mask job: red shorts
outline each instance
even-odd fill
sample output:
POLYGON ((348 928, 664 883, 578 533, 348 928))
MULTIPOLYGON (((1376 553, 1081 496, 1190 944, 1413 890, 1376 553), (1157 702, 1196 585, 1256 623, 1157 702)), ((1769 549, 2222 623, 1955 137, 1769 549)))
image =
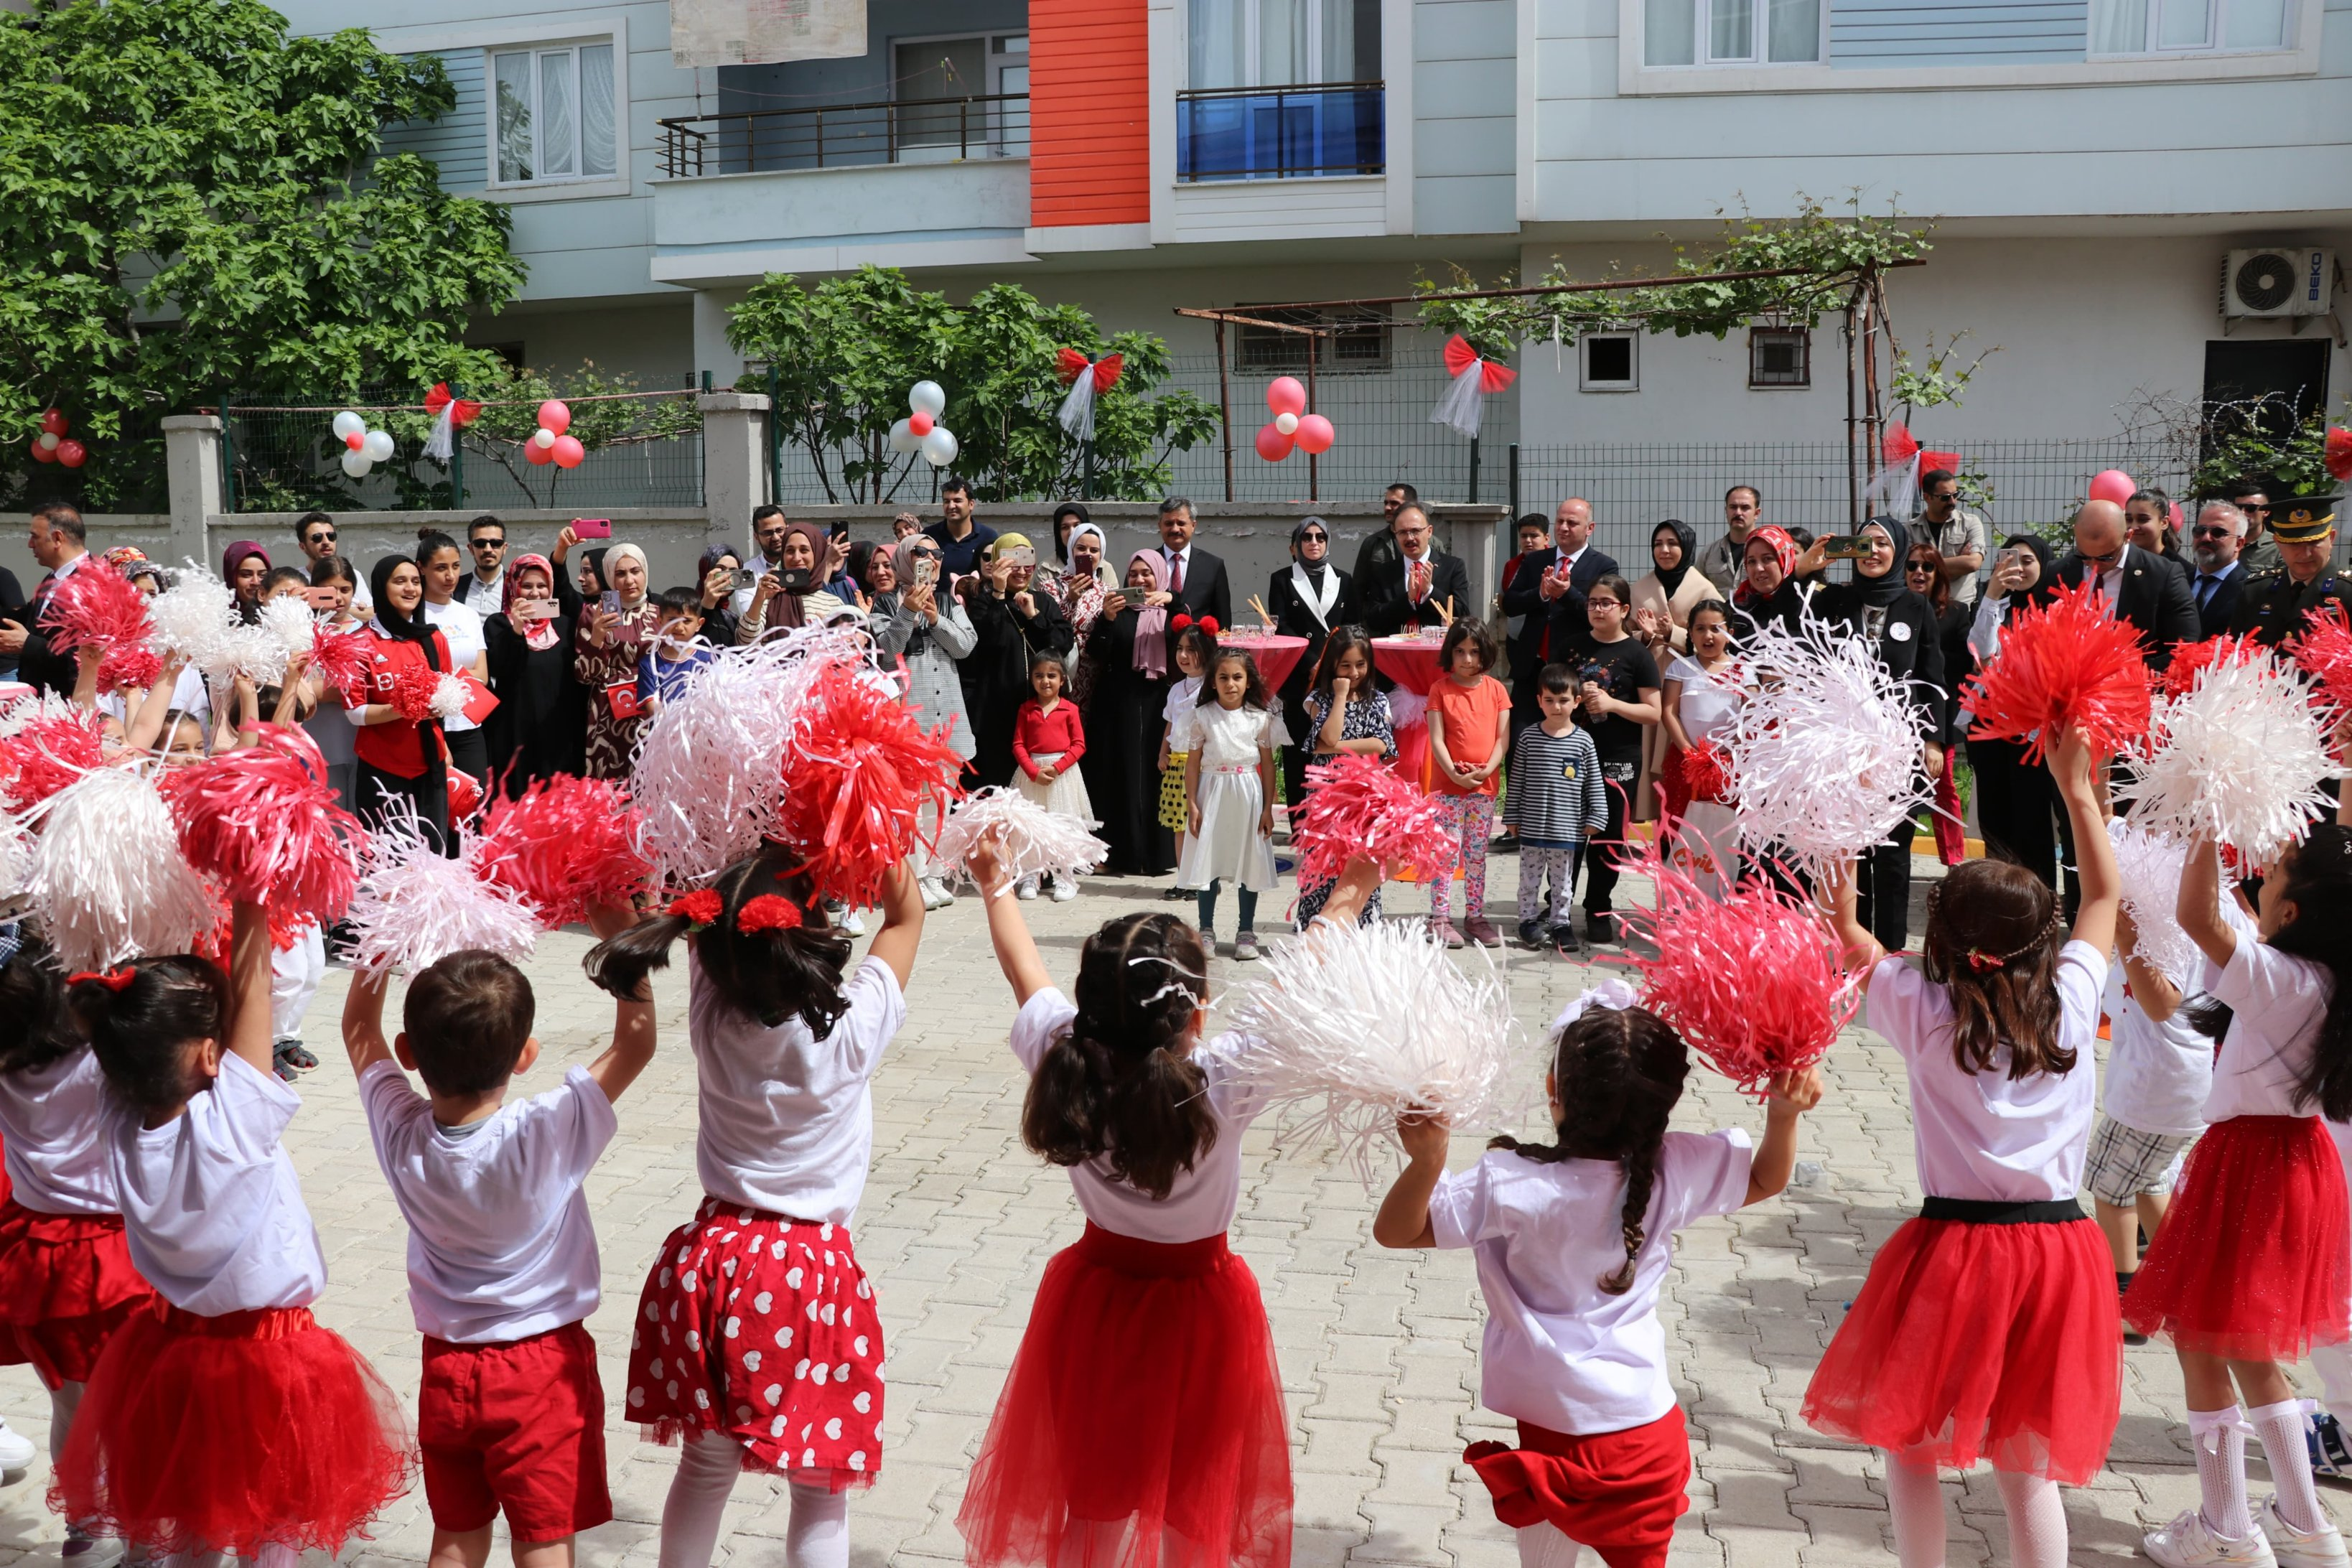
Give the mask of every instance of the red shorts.
POLYGON ((1567 1435, 1520 1420, 1517 1448, 1493 1440, 1471 1444, 1463 1457, 1490 1490, 1496 1519, 1516 1529, 1548 1522, 1601 1556, 1609 1568, 1664 1568, 1675 1521, 1690 1507, 1686 1490, 1692 1469, 1686 1423, 1678 1406, 1648 1424, 1611 1433, 1567 1435))
POLYGON ((593 1340, 581 1323, 573 1323, 519 1341, 461 1345, 426 1336, 419 1401, 418 1431, 427 1502, 436 1529, 461 1533, 487 1528, 503 1509, 513 1540, 527 1543, 560 1540, 614 1518, 606 1477, 604 1399, 593 1340))

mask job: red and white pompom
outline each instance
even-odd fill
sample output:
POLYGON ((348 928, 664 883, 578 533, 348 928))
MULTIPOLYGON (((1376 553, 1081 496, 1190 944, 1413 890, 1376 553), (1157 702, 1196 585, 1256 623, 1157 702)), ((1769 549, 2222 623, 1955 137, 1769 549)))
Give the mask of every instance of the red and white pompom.
POLYGON ((154 770, 122 766, 91 771, 55 795, 44 805, 31 883, 31 906, 66 970, 110 968, 134 957, 187 952, 219 922, 223 910, 213 888, 184 856, 172 811, 157 787, 154 770))
POLYGON ((236 662, 236 634, 242 630, 233 589, 190 561, 174 577, 173 584, 148 602, 155 647, 163 654, 179 656, 196 669, 209 673, 227 668, 236 662))
POLYGON ((29 829, 15 816, 0 812, 0 913, 12 914, 27 893, 37 855, 37 843, 29 829))
POLYGON ((356 817, 341 807, 317 744, 300 729, 265 723, 255 744, 164 772, 160 785, 177 819, 180 847, 191 864, 217 881, 231 900, 268 904, 274 924, 289 929, 307 919, 327 925, 341 920, 358 882, 366 834, 356 817))
POLYGON ((154 629, 146 595, 102 560, 90 560, 63 580, 52 593, 40 619, 50 631, 51 648, 61 653, 87 643, 105 649, 99 671, 99 686, 102 692, 151 685, 160 671, 160 661, 149 644, 154 629))
POLYGON ((471 689, 464 678, 455 673, 445 672, 438 675, 434 684, 430 699, 430 710, 433 717, 444 721, 461 716, 471 697, 471 689))
POLYGON ((2095 584, 2087 581, 2074 590, 2062 590, 2048 604, 2022 610, 2002 629, 1997 657, 1969 679, 1961 701, 1973 716, 1969 733, 1974 739, 2025 741, 2027 763, 2039 763, 2047 741, 2070 728, 2077 731, 2095 755, 2110 756, 2140 743, 2149 731, 2151 701, 2147 670, 2136 628, 2119 617, 2109 617, 2093 599, 2095 584))
POLYGON ((1717 803, 1727 801, 1731 795, 1732 783, 1724 752, 1710 742, 1703 742, 1676 753, 1682 784, 1692 801, 1717 803))
POLYGON ((2326 705, 2338 721, 2352 716, 2352 629, 2341 603, 2306 612, 2306 626, 2286 645, 2296 664, 2314 680, 2316 698, 2326 705))
POLYGON ((2158 679, 2158 693, 2166 700, 2178 699, 2190 691, 2206 670, 2216 665, 2241 661, 2260 649, 2250 637, 2224 635, 2195 642, 2183 641, 2175 644, 2171 659, 2158 679))
POLYGON ((1409 866, 1426 878, 1450 875, 1458 854, 1458 841, 1440 817, 1436 802, 1372 755, 1347 752, 1329 763, 1310 765, 1307 774, 1311 789, 1303 806, 1294 811, 1294 845, 1299 855, 1299 877, 1303 884, 1318 885, 1337 879, 1353 860, 1369 858, 1390 871, 1409 866))
POLYGON ((324 618, 312 624, 310 668, 341 693, 349 704, 362 700, 368 682, 373 660, 372 642, 360 626, 339 627, 324 618))
POLYGON ((454 952, 480 948, 518 963, 531 952, 540 927, 536 910, 519 893, 483 879, 475 863, 476 845, 455 859, 445 857, 433 832, 410 811, 387 817, 373 836, 371 861, 348 908, 347 919, 354 933, 353 962, 371 973, 397 970, 414 973, 454 952))
POLYGON ((491 805, 476 846, 476 861, 484 877, 523 896, 537 910, 543 924, 551 929, 583 920, 593 906, 627 907, 644 889, 651 868, 640 847, 642 816, 617 784, 562 775, 535 784, 520 797, 491 805))
POLYGON ((802 853, 818 897, 838 900, 854 909, 876 904, 886 879, 917 840, 919 806, 928 798, 943 813, 961 794, 961 760, 947 739, 947 724, 927 732, 918 721, 917 711, 868 682, 859 667, 843 661, 820 670, 797 710, 782 765, 784 795, 779 823, 781 837, 802 853))
POLYGON ((1761 1096, 1773 1075, 1818 1064, 1858 1008, 1859 990, 1820 910, 1764 882, 1744 883, 1726 898, 1714 897, 1661 858, 1654 845, 1649 845, 1637 869, 1655 882, 1656 908, 1625 910, 1619 917, 1655 945, 1656 955, 1632 959, 1643 980, 1645 1005, 1677 1030, 1702 1058, 1748 1094, 1761 1096))
POLYGON ((2201 837, 2233 847, 2259 868, 2299 839, 2310 821, 2336 805, 2319 786, 2339 772, 2305 675, 2273 653, 2263 651, 2238 661, 2209 666, 2189 695, 2165 705, 2157 719, 2161 738, 2146 758, 2125 758, 2131 775, 2116 793, 2131 801, 2135 826, 2189 843, 2201 837))
POLYGON ((104 763, 102 721, 94 711, 73 710, 65 715, 35 717, 0 742, 0 803, 17 812, 32 809, 104 763))
POLYGON ((404 720, 421 721, 433 718, 436 712, 436 700, 443 676, 424 664, 406 665, 394 679, 389 696, 391 704, 404 720))
POLYGON ((1076 878, 1098 867, 1108 854, 1108 845, 1088 830, 1089 825, 1045 809, 1012 788, 992 787, 974 792, 943 824, 932 851, 934 864, 956 867, 969 877, 968 858, 983 838, 994 837, 994 856, 1008 888, 1021 879, 1034 877, 1076 878))

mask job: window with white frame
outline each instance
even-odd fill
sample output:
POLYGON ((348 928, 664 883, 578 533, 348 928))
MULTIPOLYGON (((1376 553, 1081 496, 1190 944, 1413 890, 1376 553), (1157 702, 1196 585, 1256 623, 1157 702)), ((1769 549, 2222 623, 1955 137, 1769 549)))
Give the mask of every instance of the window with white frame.
POLYGON ((1378 80, 1381 78, 1379 0, 1189 0, 1189 88, 1202 89, 1378 80))
POLYGON ((491 51, 494 104, 491 129, 496 183, 509 184, 613 178, 617 165, 617 125, 614 44, 609 39, 532 46, 491 51))
POLYGON ((1650 67, 1737 66, 1818 63, 1822 58, 1822 0, 1644 0, 1644 62, 1650 67))
POLYGON ((2097 0, 2093 53, 2105 55, 2161 55, 2276 50, 2288 47, 2289 7, 2286 0, 2097 0))
POLYGON ((1638 335, 1629 332, 1587 334, 1579 340, 1580 390, 1587 392, 1630 392, 1639 390, 1638 335))
POLYGON ((1787 327, 1755 327, 1750 330, 1748 385, 1752 388, 1810 387, 1810 333, 1806 329, 1787 327))

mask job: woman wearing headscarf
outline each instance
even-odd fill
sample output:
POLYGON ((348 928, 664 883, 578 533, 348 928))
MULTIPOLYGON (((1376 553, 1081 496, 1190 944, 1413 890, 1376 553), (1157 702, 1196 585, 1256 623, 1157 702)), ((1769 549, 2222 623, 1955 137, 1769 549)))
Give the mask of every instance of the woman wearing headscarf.
POLYGON ((446 752, 437 721, 405 718, 392 698, 404 673, 420 668, 442 674, 452 669, 446 640, 422 618, 423 576, 417 563, 408 555, 391 555, 377 561, 370 574, 373 616, 367 627, 372 655, 366 703, 344 709, 349 721, 356 727, 358 815, 372 827, 380 826, 404 802, 411 804, 446 852, 454 858, 458 848, 450 826, 446 752))
POLYGON ((234 590, 236 613, 245 624, 253 625, 257 619, 271 562, 262 545, 253 541, 236 541, 228 545, 223 557, 223 580, 234 590))
POLYGON ((1166 592, 1166 562, 1158 550, 1136 552, 1128 564, 1123 590, 1107 597, 1087 644, 1087 661, 1092 667, 1090 700, 1081 711, 1087 741, 1081 769, 1108 849, 1105 869, 1111 873, 1158 877, 1174 865, 1172 835, 1159 823, 1159 753, 1169 679, 1166 605, 1146 602, 1166 592))
MULTIPOLYGON (((1966 746, 1975 783, 1975 807, 1988 856, 2021 864, 2055 890, 2060 885, 2058 865, 2065 815, 2047 767, 2025 763, 2026 741, 1969 738, 1966 746)), ((2050 547, 2032 534, 2013 534, 2004 541, 1971 625, 1968 643, 1973 672, 1998 654, 2001 630, 2021 611, 2048 603, 2059 586, 2050 547)))
POLYGON ((568 527, 559 536, 551 557, 528 553, 512 559, 505 573, 500 613, 486 619, 484 627, 491 689, 500 698, 484 727, 493 776, 507 797, 519 797, 531 783, 583 771, 590 694, 577 677, 574 652, 583 602, 563 565, 576 537, 568 527))
POLYGON ((600 546, 583 552, 581 566, 576 578, 577 592, 583 601, 595 600, 607 589, 604 574, 604 563, 607 552, 606 547, 600 546))
POLYGON ((1808 589, 1798 581, 1800 550, 1788 531, 1769 523, 1753 529, 1744 548, 1741 580, 1735 585, 1732 599, 1735 640, 1744 643, 1764 626, 1776 624, 1791 632, 1797 629, 1807 602, 1808 589))
POLYGON ((1286 800, 1296 803, 1304 800, 1311 733, 1303 704, 1332 629, 1355 623, 1361 609, 1352 581, 1330 562, 1330 528, 1322 517, 1309 515, 1297 521, 1290 540, 1291 565, 1273 574, 1264 598, 1278 635, 1307 638, 1308 646, 1276 693, 1282 704, 1279 723, 1288 742, 1282 747, 1286 800))
MULTIPOLYGON (((976 636, 961 601, 938 590, 941 573, 940 545, 919 532, 899 540, 888 559, 895 589, 886 597, 877 594, 869 616, 870 635, 881 664, 902 671, 906 700, 927 730, 949 724, 948 742, 968 764, 977 750, 964 700, 958 663, 974 651, 976 636)), ((938 869, 931 866, 919 840, 936 832, 935 805, 924 805, 919 839, 912 849, 926 908, 941 908, 955 901, 938 869)))
POLYGON ((829 542, 823 530, 805 522, 792 522, 773 568, 761 575, 737 626, 736 641, 743 646, 760 642, 770 631, 795 629, 809 624, 823 625, 844 606, 840 597, 818 586, 817 573, 827 557, 829 542))
POLYGON ((1091 679, 1082 656, 1086 641, 1101 612, 1103 601, 1118 588, 1118 577, 1107 560, 1108 540, 1101 528, 1084 518, 1083 510, 1069 502, 1067 510, 1079 510, 1081 518, 1067 529, 1063 541, 1069 558, 1069 568, 1061 577, 1058 589, 1060 605, 1074 636, 1068 698, 1082 707, 1088 693, 1084 682, 1091 679))
POLYGON ((634 748, 646 722, 637 693, 639 658, 657 633, 658 612, 648 589, 649 574, 645 553, 634 544, 620 543, 606 550, 602 570, 617 607, 609 609, 601 604, 583 606, 574 641, 574 675, 590 694, 583 773, 589 778, 619 780, 626 778, 634 748))
POLYGON ((736 645, 738 622, 731 605, 736 587, 734 577, 741 563, 740 553, 731 546, 715 545, 706 549, 698 559, 696 578, 701 596, 704 639, 719 648, 736 645))
MULTIPOLYGON (((1697 546, 1695 530, 1679 519, 1667 519, 1654 528, 1651 550, 1654 569, 1633 584, 1628 630, 1646 647, 1662 671, 1688 648, 1687 627, 1690 609, 1717 596, 1713 584, 1696 568, 1697 546)), ((1633 820, 1648 822, 1658 816, 1658 798, 1654 787, 1671 742, 1663 723, 1645 727, 1641 770, 1632 802, 1633 820)))
POLYGON ((971 765, 981 785, 1010 785, 1015 768, 1013 746, 1018 711, 1031 695, 1029 667, 1033 654, 1051 653, 1067 659, 1074 646, 1073 629, 1052 594, 1034 584, 1034 561, 1024 562, 1020 554, 1034 551, 1024 536, 1007 531, 992 542, 974 578, 961 585, 977 641, 974 651, 961 666, 968 712, 973 724, 977 751, 971 765))

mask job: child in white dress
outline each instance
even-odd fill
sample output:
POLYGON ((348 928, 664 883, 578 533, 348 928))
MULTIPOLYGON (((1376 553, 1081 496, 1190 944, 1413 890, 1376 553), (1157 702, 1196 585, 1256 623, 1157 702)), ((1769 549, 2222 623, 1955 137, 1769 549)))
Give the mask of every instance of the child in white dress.
POLYGON ((1189 830, 1175 885, 1199 892, 1201 941, 1214 952, 1213 922, 1218 886, 1226 879, 1235 883, 1240 914, 1232 956, 1245 962, 1260 957, 1254 922, 1257 894, 1278 885, 1271 844, 1276 732, 1265 685, 1251 656, 1240 649, 1219 650, 1212 661, 1204 690, 1214 698, 1198 704, 1191 717, 1185 746, 1189 830))

